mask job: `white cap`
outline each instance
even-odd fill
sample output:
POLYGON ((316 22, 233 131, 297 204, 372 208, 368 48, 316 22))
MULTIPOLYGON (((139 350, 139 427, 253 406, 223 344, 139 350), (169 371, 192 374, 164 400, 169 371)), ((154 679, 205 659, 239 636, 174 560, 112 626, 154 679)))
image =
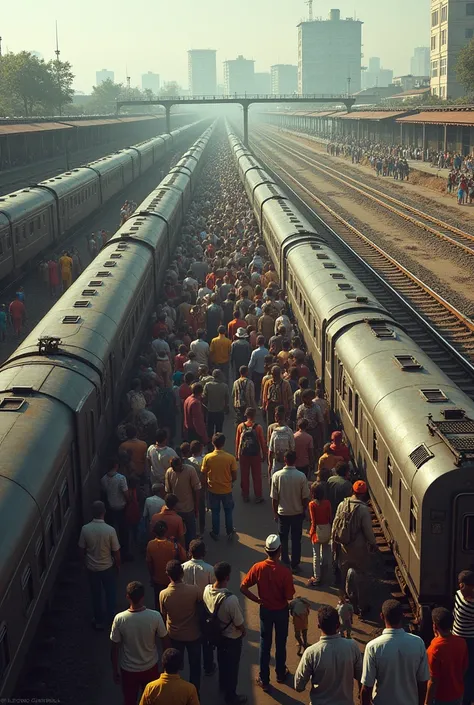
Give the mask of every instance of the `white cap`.
POLYGON ((281 541, 279 536, 275 534, 270 534, 267 538, 265 544, 266 551, 267 550, 271 552, 275 551, 279 549, 281 545, 281 541))

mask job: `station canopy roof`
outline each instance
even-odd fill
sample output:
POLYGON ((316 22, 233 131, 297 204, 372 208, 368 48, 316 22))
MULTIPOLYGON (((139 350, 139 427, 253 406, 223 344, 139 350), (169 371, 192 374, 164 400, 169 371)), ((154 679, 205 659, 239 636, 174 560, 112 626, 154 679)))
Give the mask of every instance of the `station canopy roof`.
POLYGON ((415 124, 437 124, 442 125, 446 124, 457 125, 465 125, 474 126, 474 110, 456 110, 452 111, 426 111, 416 114, 404 117, 400 117, 396 122, 415 124))
POLYGON ((43 132, 55 130, 71 129, 72 125, 52 122, 36 123, 31 123, 27 124, 23 123, 15 124, 0 124, 0 135, 4 135, 28 133, 43 132))
POLYGON ((340 113, 333 116, 345 120, 370 120, 379 121, 388 119, 399 118, 407 114, 407 110, 388 111, 375 110, 371 111, 356 111, 348 113, 340 113))

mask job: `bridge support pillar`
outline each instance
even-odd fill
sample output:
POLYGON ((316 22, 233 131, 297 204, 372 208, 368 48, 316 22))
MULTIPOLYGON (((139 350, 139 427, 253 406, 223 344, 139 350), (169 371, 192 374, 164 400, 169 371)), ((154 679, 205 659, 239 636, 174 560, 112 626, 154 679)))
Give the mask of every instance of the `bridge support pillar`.
POLYGON ((246 147, 248 147, 248 113, 249 105, 247 104, 242 104, 243 108, 243 131, 244 133, 243 142, 246 147))
POLYGON ((171 105, 165 105, 166 117, 166 131, 167 133, 171 133, 171 118, 170 120, 171 105))

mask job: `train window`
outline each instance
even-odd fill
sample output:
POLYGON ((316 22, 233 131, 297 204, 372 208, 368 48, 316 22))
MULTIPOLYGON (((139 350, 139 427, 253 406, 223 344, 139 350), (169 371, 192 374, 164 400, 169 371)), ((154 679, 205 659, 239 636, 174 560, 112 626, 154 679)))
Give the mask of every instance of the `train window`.
POLYGON ((64 517, 66 515, 70 507, 70 502, 69 485, 67 479, 62 486, 61 493, 61 503, 62 513, 64 517))
POLYGON ((463 520, 463 528, 462 551, 474 551, 474 515, 466 515, 463 520))
POLYGON ((29 225, 29 231, 30 235, 33 235, 34 233, 34 221, 31 221, 29 225))
POLYGON ((401 480, 399 480, 398 491, 398 511, 401 512, 402 508, 402 499, 403 485, 401 480))
POLYGON ((96 447, 95 425, 94 412, 90 410, 89 415, 90 437, 90 442, 91 458, 94 456, 96 447))
POLYGON ((348 402, 349 412, 352 416, 353 408, 353 391, 351 387, 349 387, 349 395, 348 402))
POLYGON ((46 216, 44 213, 42 216, 42 223, 43 227, 46 227, 46 216))
POLYGON ((19 244, 20 238, 20 234, 19 227, 16 227, 15 230, 15 240, 16 244, 19 244))
POLYGON ((413 497, 411 497, 410 502, 410 532, 414 538, 416 536, 417 526, 418 507, 413 497))
POLYGON ((11 249, 12 245, 11 235, 7 235, 7 249, 11 249))
POLYGON ((22 236, 23 240, 25 240, 27 236, 26 231, 26 227, 24 224, 22 227, 22 236))
POLYGON ((342 395, 342 399, 344 402, 347 395, 347 384, 345 375, 343 375, 342 382, 342 391, 341 389, 342 395))
POLYGON ((4 253, 3 241, 4 240, 0 239, 0 255, 1 257, 4 253))
POLYGON ((122 339, 121 348, 122 360, 123 362, 126 358, 126 344, 125 337, 123 337, 122 339))
POLYGON ((355 428, 359 428, 359 396, 356 392, 355 397, 355 401, 354 418, 355 428))
POLYGON ((56 543, 53 523, 52 521, 52 517, 50 516, 48 525, 47 529, 49 544, 49 553, 50 555, 53 551, 55 547, 56 543))
POLYGON ((22 586, 23 605, 25 614, 27 614, 34 600, 34 591, 33 578, 30 566, 28 565, 25 569, 23 573, 21 582, 22 586))
POLYGON ((37 230, 40 230, 41 228, 41 219, 39 216, 37 219, 36 226, 37 230))
POLYGON ((378 442, 377 435, 375 431, 373 431, 372 444, 372 457, 375 462, 378 462, 378 442))
POLYGON ((36 542, 36 552, 35 550, 39 577, 42 578, 45 572, 46 568, 46 555, 44 541, 41 535, 36 542))
POLYGON ((9 650, 7 628, 5 623, 2 623, 0 627, 0 681, 4 676, 10 663, 10 655, 9 650))
POLYGON ((391 457, 387 457, 386 476, 386 486, 390 493, 392 493, 393 489, 393 469, 392 462, 390 458, 391 457))
POLYGON ((58 499, 54 506, 54 511, 53 509, 55 523, 56 533, 59 536, 61 532, 62 526, 62 522, 61 507, 58 499))

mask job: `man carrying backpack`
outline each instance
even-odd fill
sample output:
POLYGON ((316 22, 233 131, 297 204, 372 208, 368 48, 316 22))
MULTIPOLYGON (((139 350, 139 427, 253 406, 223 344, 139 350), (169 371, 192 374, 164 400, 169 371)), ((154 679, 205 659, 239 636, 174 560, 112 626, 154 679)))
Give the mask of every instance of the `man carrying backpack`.
POLYGON ((271 368, 271 377, 264 384, 262 391, 262 402, 263 408, 266 414, 267 426, 273 422, 276 408, 280 405, 284 406, 286 418, 289 417, 293 404, 293 395, 291 387, 288 381, 282 378, 281 373, 281 369, 277 364, 271 368))
POLYGON ((232 396, 236 417, 236 423, 238 424, 243 422, 245 418, 245 410, 250 407, 254 408, 256 407, 255 398, 255 387, 253 381, 248 378, 248 367, 244 365, 239 368, 239 377, 233 384, 232 396))
POLYGON ((262 494, 262 463, 266 457, 267 451, 265 439, 261 425, 255 422, 256 409, 250 407, 245 410, 245 421, 237 426, 236 435, 236 457, 240 464, 241 476, 241 489, 244 502, 249 502, 250 480, 250 473, 251 471, 256 504, 264 501, 262 494))
POLYGON ((338 506, 332 527, 332 540, 342 578, 342 585, 345 587, 349 569, 352 569, 348 581, 352 584, 346 586, 346 592, 350 593, 351 601, 356 611, 362 615, 368 610, 367 598, 370 592, 365 588, 366 576, 370 566, 370 552, 378 549, 372 527, 372 519, 370 511, 364 500, 367 493, 367 484, 363 481, 358 479, 353 485, 353 494, 341 502, 338 506))
POLYGON ((225 694, 225 704, 230 705, 242 705, 247 702, 247 696, 236 694, 243 638, 246 633, 242 611, 238 599, 228 588, 231 571, 230 563, 218 562, 214 567, 216 582, 204 588, 203 597, 206 613, 204 618, 203 631, 206 638, 217 647, 217 655, 219 671, 219 687, 225 694))

